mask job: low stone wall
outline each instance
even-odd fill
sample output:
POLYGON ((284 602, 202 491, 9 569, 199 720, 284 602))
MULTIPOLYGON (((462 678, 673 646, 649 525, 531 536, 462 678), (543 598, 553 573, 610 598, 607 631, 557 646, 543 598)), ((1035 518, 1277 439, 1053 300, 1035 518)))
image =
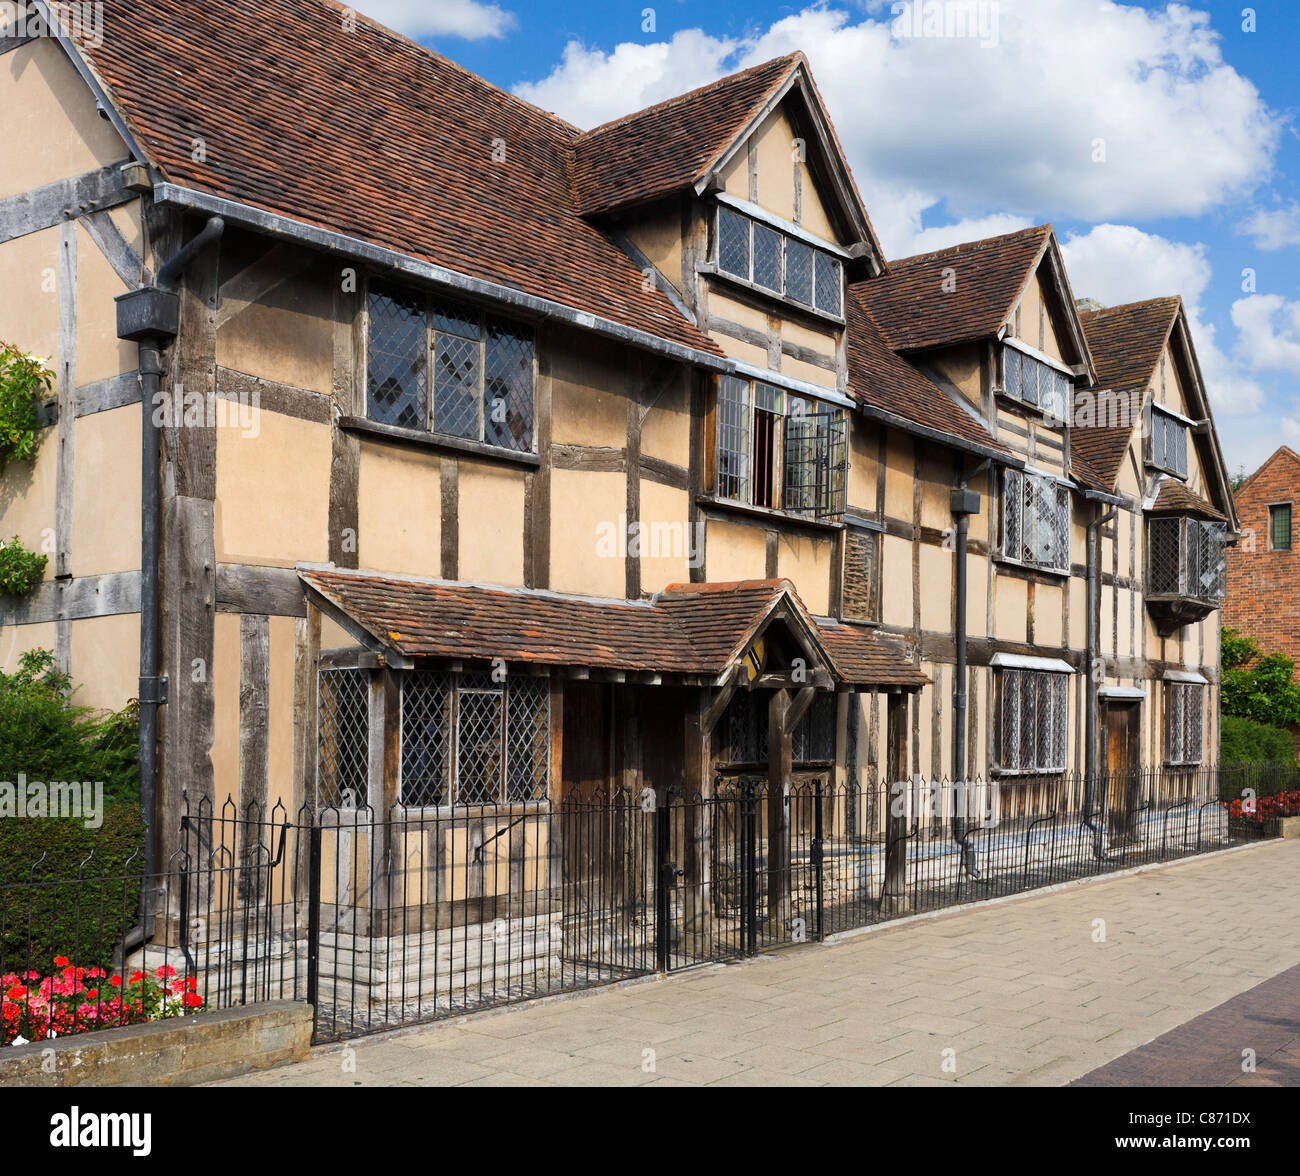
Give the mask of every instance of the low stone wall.
POLYGON ((284 1001, 264 1003, 88 1033, 0 1049, 0 1086, 70 1087, 77 1086, 187 1086, 232 1077, 307 1058, 312 1030, 312 1008, 305 1003, 284 1001))

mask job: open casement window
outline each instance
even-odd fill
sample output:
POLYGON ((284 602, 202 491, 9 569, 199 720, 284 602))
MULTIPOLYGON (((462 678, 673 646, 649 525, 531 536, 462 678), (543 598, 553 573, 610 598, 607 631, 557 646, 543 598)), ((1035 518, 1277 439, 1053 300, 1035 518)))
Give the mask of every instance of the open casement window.
POLYGON ((999 771, 1008 774, 1050 774, 1064 772, 1067 766, 1068 674, 1022 669, 1004 668, 997 671, 999 719, 997 764, 999 771))
POLYGON ((1153 404, 1150 411, 1149 436, 1147 445, 1148 463, 1184 480, 1188 475, 1188 430, 1184 421, 1153 404))
POLYGON ((880 533, 857 526, 848 526, 844 533, 844 556, 841 593, 841 615, 843 619, 862 621, 878 621, 880 533))
POLYGON ((1003 390, 1006 395, 1039 411, 1051 422, 1063 424, 1068 420, 1073 383, 1069 375, 1007 344, 1003 348, 1003 390))
POLYGON ((1203 757, 1204 703, 1204 686, 1196 683, 1168 682, 1165 687, 1165 762, 1173 766, 1195 766, 1201 764, 1203 757))
POLYGON ((372 280, 367 298, 367 414, 375 421, 520 452, 532 452, 534 440, 534 344, 531 331, 467 306, 436 301, 422 294, 372 280))
POLYGON ((452 673, 417 671, 404 675, 401 684, 401 803, 411 807, 535 802, 546 799, 549 774, 549 692, 546 678, 508 677, 503 683, 487 673, 452 673))
POLYGON ((1004 474, 1003 493, 1003 557, 1031 566, 1059 572, 1068 572, 1070 567, 1070 496, 1068 488, 1052 478, 1028 474, 1018 470, 1007 469, 1004 474))
POLYGON ((364 808, 368 802, 370 672, 364 669, 348 668, 322 668, 318 673, 316 807, 364 808))
POLYGON ((760 289, 837 317, 843 314, 843 266, 839 257, 730 208, 719 205, 717 212, 716 237, 717 270, 760 289))
POLYGON ((1147 596, 1195 599, 1216 604, 1223 600, 1226 584, 1226 524, 1187 517, 1162 516, 1149 519, 1148 534, 1148 568, 1147 596))
POLYGON ((838 517, 844 509, 847 480, 847 421, 844 411, 791 394, 770 384, 726 376, 719 381, 716 420, 716 492, 720 498, 816 518, 838 517))

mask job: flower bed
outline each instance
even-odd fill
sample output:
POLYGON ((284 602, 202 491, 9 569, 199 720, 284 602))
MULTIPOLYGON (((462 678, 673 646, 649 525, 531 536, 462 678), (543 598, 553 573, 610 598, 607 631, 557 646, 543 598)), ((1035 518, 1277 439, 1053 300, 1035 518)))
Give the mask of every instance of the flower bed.
POLYGON ((1247 799, 1238 798, 1226 803, 1231 821, 1248 825, 1264 826, 1271 822, 1287 817, 1300 816, 1300 790, 1290 790, 1247 799))
POLYGON ((97 967, 87 969, 71 965, 64 956, 53 959, 58 970, 46 976, 34 971, 0 976, 0 1045, 20 1044, 100 1029, 139 1024, 201 1011, 204 1004, 195 979, 178 976, 175 969, 165 964, 149 972, 137 971, 126 978, 97 967))

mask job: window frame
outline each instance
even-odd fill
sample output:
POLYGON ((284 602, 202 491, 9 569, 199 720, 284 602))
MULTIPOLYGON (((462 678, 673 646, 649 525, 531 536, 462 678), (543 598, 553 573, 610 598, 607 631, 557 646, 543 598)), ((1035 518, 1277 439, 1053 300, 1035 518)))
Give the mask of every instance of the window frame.
POLYGON ((833 252, 719 200, 715 206, 713 225, 713 242, 710 256, 714 273, 726 280, 740 283, 759 294, 779 301, 788 306, 842 323, 845 315, 846 282, 845 259, 833 252), (741 274, 724 267, 722 250, 723 216, 735 218, 746 224, 747 261, 746 272, 741 274), (757 275, 757 239, 759 229, 779 239, 780 288, 776 289, 761 282, 757 275), (807 302, 789 292, 788 259, 791 241, 811 251, 808 285, 811 301, 807 302), (819 303, 819 274, 823 265, 834 264, 838 287, 833 309, 819 303))
POLYGON ((1197 518, 1189 515, 1156 515, 1147 518, 1145 597, 1155 599, 1185 599, 1201 601, 1220 607, 1226 596, 1226 524, 1197 518), (1168 585, 1159 585, 1154 566, 1157 553, 1156 527, 1175 523, 1178 528, 1177 552, 1178 564, 1178 582, 1176 590, 1170 590, 1168 585), (1201 531, 1217 533, 1220 559, 1217 580, 1218 594, 1204 595, 1194 589, 1192 581, 1193 573, 1201 562, 1201 531), (1196 546, 1195 560, 1193 556, 1193 542, 1196 546))
POLYGON ((710 493, 717 501, 803 520, 826 523, 840 519, 846 511, 849 462, 849 417, 845 407, 748 376, 720 375, 716 384, 710 493), (839 438, 830 437, 826 444, 841 451, 841 460, 827 463, 826 492, 829 509, 788 507, 789 483, 787 473, 790 438, 785 422, 795 418, 803 419, 824 416, 839 429, 839 438), (760 412, 778 418, 768 497, 774 505, 758 503, 757 434, 760 412), (807 405, 802 413, 790 411, 792 403, 807 405), (740 491, 729 493, 724 480, 740 491), (734 446, 738 436, 743 448, 734 446))
POLYGON ((1069 486, 1052 475, 1006 467, 1001 480, 1000 523, 1001 530, 1000 559, 1005 562, 1036 571, 1054 575, 1069 576, 1071 568, 1071 553, 1073 502, 1069 486), (1061 511, 1061 500, 1064 499, 1064 534, 1056 536, 1062 563, 1047 563, 1025 555, 1026 546, 1024 514, 1025 508, 1025 492, 1023 482, 1030 480, 1053 487, 1057 511, 1061 511), (1009 546, 1012 536, 1011 516, 1014 512, 1017 518, 1014 552, 1009 546), (1019 487, 1013 498, 1011 486, 1014 481, 1019 487))
POLYGON ((1205 756, 1205 683, 1166 681, 1163 702, 1163 765, 1172 768, 1195 768, 1203 765, 1205 756), (1196 721, 1194 759, 1189 738, 1192 730, 1188 721, 1194 715, 1196 721))
POLYGON ((382 429, 401 429, 408 433, 418 433, 451 447, 468 446, 508 457, 537 457, 538 451, 537 404, 539 373, 537 334, 533 322, 503 316, 484 306, 400 282, 367 274, 362 310, 361 333, 363 353, 360 376, 361 416, 369 424, 382 429), (372 330, 372 298, 392 291, 422 305, 424 340, 424 425, 417 428, 392 424, 372 414, 371 370, 372 330), (486 393, 491 373, 488 358, 493 329, 525 339, 530 349, 528 438, 526 447, 509 446, 491 438, 486 393), (475 436, 437 429, 438 387, 437 365, 439 340, 445 338, 477 343, 477 370, 475 392, 478 429, 475 436), (437 318, 449 319, 448 311, 477 326, 477 339, 435 326, 437 318))
POLYGON ((995 666, 997 704, 993 771, 1000 776, 1029 777, 1057 776, 1069 771, 1069 717, 1070 711, 1069 684, 1072 674, 1063 671, 1014 666, 995 666), (1032 728, 1033 764, 1020 762, 1024 736, 1017 748, 1014 763, 1009 761, 1007 742, 1007 712, 1009 688, 1013 681, 1016 685, 1017 704, 1019 711, 1019 731, 1025 727, 1028 701, 1034 699, 1034 710, 1029 720, 1032 728), (1049 687, 1050 719, 1057 727, 1055 734, 1059 739, 1060 753, 1059 762, 1047 763, 1047 757, 1038 755, 1037 703, 1040 683, 1049 687), (1031 693, 1025 693, 1026 682, 1032 685, 1031 693))
POLYGON ((881 616, 881 557, 883 549, 883 531, 876 527, 846 520, 841 556, 840 572, 839 619, 845 622, 866 625, 880 624, 881 616), (845 583, 851 551, 851 545, 854 540, 865 541, 869 545, 871 566, 869 576, 867 617, 848 611, 845 583))
POLYGON ((397 803, 406 813, 463 813, 471 810, 508 808, 539 809, 549 805, 552 774, 550 739, 551 707, 549 677, 511 674, 493 688, 483 683, 493 678, 492 671, 435 670, 404 672, 398 682, 399 714, 397 803), (406 800, 408 707, 407 692, 418 672, 443 677, 448 698, 442 751, 443 799, 428 804, 406 800), (499 697, 499 725, 495 739, 498 749, 498 778, 494 799, 461 799, 461 697, 472 694, 493 694, 499 697), (515 719, 512 698, 515 689, 521 689, 520 682, 540 691, 541 730, 547 734, 540 758, 532 762, 533 796, 522 798, 512 797, 511 727, 515 719))
POLYGON ((1029 410, 1054 427, 1063 428, 1070 424, 1074 385, 1073 376, 1063 364, 1058 364, 1011 337, 1003 341, 1000 357, 1001 364, 1000 395, 1029 410), (1057 377, 1063 386, 1059 387, 1053 380, 1052 392, 1060 394, 1059 412, 1055 411, 1056 405, 1045 405, 1041 395, 1041 376, 1034 379, 1035 397, 1031 400, 1025 395, 1023 378, 1018 379, 1018 387, 1012 390, 1008 375, 1011 365, 1008 360, 1015 355, 1015 367, 1019 376, 1023 377, 1025 362, 1034 365, 1033 370, 1041 369, 1057 377))
POLYGON ((1292 502, 1278 502, 1267 504, 1268 516, 1268 550, 1272 552, 1291 552, 1294 548, 1294 511, 1292 502), (1285 510, 1287 515, 1287 543, 1283 546, 1277 545, 1275 541, 1276 529, 1275 512, 1285 510))
POLYGON ((1149 408, 1149 421, 1146 432, 1145 453, 1146 464, 1182 481, 1189 477, 1190 463, 1190 423, 1180 414, 1153 402, 1149 408), (1172 428, 1177 428, 1181 444, 1181 465, 1167 461, 1169 433, 1172 428), (1156 440, 1158 432, 1161 438, 1158 449, 1156 440))

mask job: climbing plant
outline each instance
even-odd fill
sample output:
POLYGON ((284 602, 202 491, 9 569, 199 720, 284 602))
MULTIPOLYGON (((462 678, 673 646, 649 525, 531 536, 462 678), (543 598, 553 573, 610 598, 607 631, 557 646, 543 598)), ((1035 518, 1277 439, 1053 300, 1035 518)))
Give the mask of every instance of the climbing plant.
POLYGON ((0 595, 14 597, 24 596, 33 590, 42 579, 48 560, 48 556, 29 551, 16 537, 8 541, 0 540, 0 595))

